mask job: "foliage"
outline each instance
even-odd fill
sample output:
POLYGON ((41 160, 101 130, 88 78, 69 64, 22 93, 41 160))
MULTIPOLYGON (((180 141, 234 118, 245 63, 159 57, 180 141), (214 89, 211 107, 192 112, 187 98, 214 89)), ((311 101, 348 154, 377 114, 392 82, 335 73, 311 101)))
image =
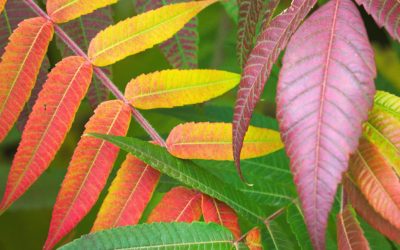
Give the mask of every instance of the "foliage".
MULTIPOLYGON (((371 45, 359 8, 363 8, 395 40, 399 41, 400 6, 393 0, 356 1, 359 7, 349 0, 318 1, 312 0, 293 0, 288 8, 277 14, 284 4, 276 0, 198 0, 135 0, 129 2, 137 14, 113 15, 121 4, 116 0, 46 0, 0 1, 1 22, 0 35, 0 142, 7 146, 18 133, 13 127, 19 127, 22 133, 9 173, 0 207, 1 220, 24 206, 30 214, 36 205, 19 205, 38 188, 54 190, 56 186, 49 176, 65 176, 56 198, 47 202, 53 206, 48 234, 43 248, 84 249, 215 249, 368 249, 397 247, 400 241, 400 97, 396 96, 396 82, 391 89, 387 84, 398 79, 384 59, 399 56, 395 41, 391 41, 392 50, 371 45), (202 25, 202 17, 216 10, 223 14, 219 22, 209 21, 220 28, 213 34, 202 25), (71 159, 66 171, 52 165, 66 165, 57 152, 66 152, 65 145, 69 145, 71 159), (208 53, 199 41, 208 36, 216 36, 215 49, 208 53), (143 66, 148 70, 118 67, 128 62, 143 66), (233 67, 224 67, 223 58, 237 59, 233 67), (268 107, 276 96, 276 105, 264 110, 256 105, 260 101, 268 107), (238 86, 236 104, 231 103, 232 90, 238 86), (206 55, 214 56, 210 63, 204 64, 206 55), (119 155, 121 149, 127 153, 124 161, 119 155), (145 59, 153 52, 155 59, 145 59), (109 91, 116 98, 109 101, 109 91), (91 117, 87 122, 83 110, 91 117), (89 225, 85 230, 80 229, 82 224, 89 225), (238 33, 228 29, 233 25, 238 33), (269 93, 263 94, 264 85, 269 93), (375 66, 374 47, 377 58, 375 66)), ((48 194, 38 193, 43 200, 48 194)))

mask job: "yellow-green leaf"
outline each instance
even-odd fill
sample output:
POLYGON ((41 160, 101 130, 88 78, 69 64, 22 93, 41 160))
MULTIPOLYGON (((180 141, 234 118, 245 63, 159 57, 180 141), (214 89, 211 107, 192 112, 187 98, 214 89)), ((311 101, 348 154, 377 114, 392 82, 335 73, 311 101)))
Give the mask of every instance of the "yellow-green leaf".
POLYGON ((126 87, 125 94, 127 98, 133 106, 142 109, 165 108, 200 103, 216 97, 228 91, 237 85, 240 80, 240 75, 224 71, 212 70, 165 70, 148 74, 144 74, 130 81, 126 87))
POLYGON ((375 97, 374 106, 373 110, 370 112, 368 120, 364 125, 364 135, 379 148, 379 150, 394 169, 400 176, 400 98, 394 95, 382 91, 378 91, 375 97))
POLYGON ((88 54, 94 65, 99 66, 104 66, 112 64, 130 55, 140 52, 166 40, 173 36, 176 32, 180 30, 183 26, 203 9, 217 0, 205 0, 203 1, 195 1, 191 2, 167 5, 152 11, 147 12, 137 16, 127 19, 107 28, 98 34, 90 43, 88 54))
POLYGON ((47 4, 46 6, 47 12, 53 21, 57 23, 63 23, 77 18, 83 15, 88 14, 98 9, 117 2, 119 0, 47 0, 47 4))
MULTIPOLYGON (((233 161, 232 144, 232 123, 213 123, 203 122, 201 123, 187 123, 179 125, 172 130, 167 140, 167 148, 170 153, 178 158, 189 159, 225 160, 233 161)), ((257 157, 271 153, 282 148, 283 146, 278 132, 269 129, 250 126, 245 137, 241 154, 242 159, 257 157)))

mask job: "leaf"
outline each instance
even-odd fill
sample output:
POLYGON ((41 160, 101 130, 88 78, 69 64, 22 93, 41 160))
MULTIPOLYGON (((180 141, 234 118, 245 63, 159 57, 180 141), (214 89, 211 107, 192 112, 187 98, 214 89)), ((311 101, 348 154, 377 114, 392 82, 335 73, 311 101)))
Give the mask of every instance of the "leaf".
POLYGON ((100 250, 111 249, 164 249, 168 250, 183 249, 189 249, 193 250, 198 249, 212 249, 229 250, 234 248, 233 241, 233 237, 229 231, 221 226, 214 224, 207 224, 200 222, 196 222, 191 224, 183 223, 164 223, 142 224, 136 226, 122 227, 87 235, 64 246, 59 250, 78 249, 96 249, 100 250))
MULTIPOLYGON (((161 50, 170 64, 175 68, 186 69, 193 68, 197 68, 198 62, 198 43, 199 37, 197 29, 198 22, 197 17, 194 17, 180 30, 171 38, 160 44, 159 46, 161 50)), ((170 4, 184 2, 189 2, 185 0, 135 0, 134 2, 136 10, 141 13, 148 11, 170 4)))
POLYGON ((368 121, 364 125, 364 135, 379 148, 380 153, 384 156, 386 161, 394 168, 398 175, 400 175, 400 107, 400 98, 386 92, 378 91, 375 97, 374 109, 370 112, 368 121))
POLYGON ((128 56, 145 50, 172 37, 177 32, 191 19, 204 8, 217 0, 205 0, 201 1, 175 4, 168 5, 122 21, 102 31, 91 41, 89 46, 88 55, 95 66, 104 66, 112 64, 128 56))
POLYGON ((258 204, 249 199, 242 193, 232 188, 223 181, 211 174, 203 168, 190 161, 185 160, 181 160, 170 155, 166 149, 134 138, 119 137, 96 134, 91 135, 109 141, 134 155, 157 170, 179 181, 183 184, 200 191, 225 203, 249 221, 262 225, 265 214, 258 204))
POLYGON ((212 70, 166 70, 147 74, 143 74, 132 80, 128 84, 125 91, 125 96, 133 106, 142 109, 167 108, 205 102, 206 101, 221 95, 233 88, 239 83, 240 75, 224 71, 212 70))
POLYGON ((400 227, 400 180, 385 159, 379 152, 376 146, 362 138, 358 149, 352 157, 350 161, 349 172, 351 176, 372 207, 386 219, 399 229, 400 227))
POLYGON ((343 179, 343 185, 348 198, 352 205, 360 216, 367 222, 377 230, 384 235, 394 242, 400 243, 400 230, 391 224, 372 208, 366 199, 357 187, 349 177, 345 175, 343 179))
POLYGON ((0 14, 2 12, 7 1, 8 0, 0 0, 0 14))
POLYGON ((51 19, 53 21, 57 23, 64 23, 77 18, 83 15, 89 14, 97 9, 113 4, 117 2, 117 0, 72 0, 74 1, 68 0, 47 0, 46 8, 47 12, 51 19))
POLYGON ((191 222, 199 220, 201 216, 201 193, 182 187, 175 187, 165 194, 162 199, 152 211, 147 220, 147 223, 162 222, 191 222))
POLYGON ((306 20, 290 40, 283 59, 283 66, 280 72, 277 94, 277 116, 286 150, 291 161, 291 167, 303 209, 305 220, 315 249, 323 249, 325 244, 325 236, 328 214, 333 203, 337 187, 341 180, 342 175, 348 168, 349 155, 356 150, 361 131, 361 125, 367 118, 368 112, 372 105, 375 88, 373 79, 376 74, 373 53, 361 18, 355 5, 350 0, 332 0, 316 11, 311 17, 306 20))
POLYGON ((203 215, 204 221, 208 223, 212 223, 211 222, 222 225, 230 230, 236 239, 240 238, 241 232, 238 221, 238 218, 235 212, 228 206, 224 203, 204 194, 203 193, 202 198, 201 207, 203 215))
POLYGON ((310 239, 310 237, 307 231, 307 228, 304 221, 304 216, 298 204, 294 203, 287 208, 286 217, 286 219, 292 231, 296 238, 299 247, 303 250, 312 250, 313 248, 310 239))
POLYGON ((92 75, 92 66, 83 57, 67 57, 55 66, 49 75, 47 80, 42 89, 30 115, 20 143, 12 164, 7 183, 4 197, 0 205, 0 211, 4 211, 30 187, 48 167, 64 141, 65 137, 71 126, 81 101, 85 94, 90 83, 92 75))
POLYGON ((235 162, 238 170, 240 173, 240 154, 246 132, 249 126, 251 117, 255 107, 262 93, 265 84, 271 71, 273 65, 280 53, 285 47, 288 41, 291 36, 314 5, 317 0, 294 0, 289 8, 271 21, 269 25, 265 25, 257 40, 254 48, 250 54, 243 71, 235 106, 233 122, 233 149, 235 162))
MULTIPOLYGON (((53 210, 48 237, 45 244, 44 249, 52 249, 56 243, 75 227, 79 222, 89 211, 96 201, 106 182, 115 160, 118 154, 119 149, 110 143, 91 137, 83 136, 75 150, 69 165, 68 170, 57 197, 53 210)), ((116 135, 125 135, 128 129, 130 121, 130 108, 120 101, 114 100, 105 102, 99 105, 94 114, 86 125, 84 134, 91 133, 100 133, 116 135)))
POLYGON ((369 244, 363 233, 363 232, 358 222, 352 212, 350 206, 346 206, 344 210, 337 215, 337 222, 338 248, 341 250, 350 250, 355 249, 359 250, 366 249, 370 249, 369 244))
POLYGON ((283 250, 295 249, 295 248, 292 243, 289 239, 285 232, 276 221, 270 221, 270 222, 266 224, 268 233, 267 236, 267 242, 269 247, 270 245, 270 249, 283 250))
MULTIPOLYGON (((179 158, 186 159, 228 160, 233 160, 232 153, 232 138, 231 129, 232 125, 229 123, 215 123, 201 122, 199 123, 187 123, 176 126, 171 132, 166 141, 168 151, 173 155, 179 158)), ((250 126, 248 132, 244 141, 244 145, 241 156, 243 159, 256 157, 268 154, 278 150, 282 148, 282 144, 279 133, 273 130, 250 126)))
POLYGON ((249 249, 250 250, 261 250, 263 249, 262 244, 261 233, 259 229, 257 228, 255 228, 251 230, 250 231, 246 236, 246 241, 245 239, 246 244, 249 249))
POLYGON ((362 5, 366 11, 368 13, 372 16, 375 21, 380 27, 384 27, 392 37, 398 41, 400 41, 400 28, 398 25, 398 20, 400 16, 400 8, 398 0, 390 0, 386 1, 380 0, 356 0, 357 4, 362 5))
POLYGON ((226 11, 226 12, 232 19, 236 25, 238 22, 238 16, 239 10, 237 2, 237 0, 225 0, 220 2, 224 7, 226 11))
MULTIPOLYGON (((61 27, 80 48, 85 51, 88 49, 90 40, 92 40, 98 32, 104 29, 113 23, 113 20, 111 14, 111 7, 107 7, 102 9, 99 9, 89 14, 68 22, 62 25, 61 27)), ((96 75, 92 81, 87 94, 87 98, 92 108, 94 109, 102 102, 107 100, 109 95, 109 91, 100 81, 96 75)), ((57 37, 57 45, 60 50, 63 58, 64 57, 75 54, 69 48, 69 47, 65 45, 63 41, 57 37)), ((111 68, 107 67, 102 70, 109 76, 111 75, 111 68)))
POLYGON ((51 22, 41 17, 25 19, 13 33, 3 55, 0 65, 0 142, 2 141, 14 124, 22 110, 24 105, 28 99, 35 82, 49 43, 53 35, 53 27, 51 22))
POLYGON ((91 231, 94 232, 115 227, 126 226, 137 224, 142 216, 143 212, 151 198, 160 178, 159 172, 130 154, 128 154, 111 186, 98 214, 95 222, 91 231))
POLYGON ((268 23, 272 15, 275 8, 279 2, 279 0, 270 0, 266 1, 262 0, 238 0, 238 23, 237 44, 236 49, 238 57, 239 63, 241 66, 245 65, 253 46, 256 35, 256 30, 257 26, 261 21, 268 23))

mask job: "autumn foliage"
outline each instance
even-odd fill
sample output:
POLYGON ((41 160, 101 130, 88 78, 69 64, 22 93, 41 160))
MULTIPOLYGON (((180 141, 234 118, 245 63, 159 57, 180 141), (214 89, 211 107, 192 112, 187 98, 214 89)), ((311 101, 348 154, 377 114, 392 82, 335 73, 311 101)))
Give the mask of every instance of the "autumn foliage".
POLYGON ((153 249, 230 249, 234 248, 263 249, 367 249, 385 244, 400 245, 400 97, 381 89, 375 82, 380 73, 375 64, 374 52, 359 10, 362 6, 379 25, 385 28, 395 43, 400 41, 400 4, 394 0, 356 0, 357 5, 350 0, 293 0, 288 8, 278 13, 279 0, 200 0, 134 0, 133 5, 138 14, 113 23, 109 7, 118 0, 46 0, 44 9, 34 0, 7 0, 0 3, 9 32, 8 40, 0 41, 2 52, 0 67, 0 143, 16 125, 21 128, 22 136, 9 171, 4 194, 0 204, 0 214, 6 212, 47 170, 66 139, 82 101, 87 98, 93 110, 70 160, 53 208, 48 234, 42 249, 52 249, 60 245, 62 249, 153 249), (241 72, 198 68, 198 14, 209 6, 221 3, 237 25, 236 58, 241 72), (157 45, 172 69, 143 73, 126 82, 122 92, 112 81, 112 65, 157 45), (264 88, 270 81, 276 67, 279 74, 276 81, 276 119, 256 113, 257 105, 262 98, 264 88), (180 122, 161 136, 140 111, 168 114, 159 118, 163 123, 174 115, 180 122), (228 117, 215 105, 210 112, 202 104, 231 91, 237 87, 236 103, 227 108, 228 117), (70 242, 75 236, 71 233, 100 200, 99 210, 88 235, 70 242), (147 134, 147 138, 128 137, 133 118, 147 134), (51 45, 59 49, 61 58, 56 63, 50 55, 51 45), (194 117, 198 110, 182 107, 198 104, 203 115, 194 117), (120 151, 127 153, 120 167, 116 163, 120 151), (111 183, 104 199, 100 198, 107 182, 111 183), (378 243, 371 234, 375 230, 381 234, 378 243), (109 99, 109 91, 116 99, 109 99))

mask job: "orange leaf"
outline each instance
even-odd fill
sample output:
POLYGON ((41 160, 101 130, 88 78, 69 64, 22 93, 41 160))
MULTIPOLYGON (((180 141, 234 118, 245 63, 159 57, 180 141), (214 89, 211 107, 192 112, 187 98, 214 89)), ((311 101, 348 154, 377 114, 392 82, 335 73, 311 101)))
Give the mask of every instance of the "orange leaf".
POLYGON ((53 35, 53 27, 52 22, 40 17, 23 20, 10 37, 10 41, 5 50, 0 65, 0 142, 3 140, 17 119, 30 95, 32 89, 35 83, 42 62, 47 50, 48 45, 53 35))
MULTIPOLYGON (((174 156, 185 159, 197 159, 220 160, 233 160, 232 145, 232 125, 229 123, 215 123, 202 122, 198 123, 189 123, 181 124, 174 128, 169 135, 166 142, 168 151, 174 156)), ((243 147, 241 154, 241 159, 256 157, 268 154, 281 149, 283 146, 278 132, 269 129, 250 126, 246 134, 243 147)))
POLYGON ((338 250, 361 250, 370 249, 369 244, 363 233, 363 232, 352 212, 350 206, 346 206, 343 212, 339 213, 337 216, 337 226, 338 250))
MULTIPOLYGON (((48 237, 45 244, 44 249, 51 249, 63 237, 74 228, 89 211, 95 203, 106 182, 115 160, 119 152, 119 148, 112 144, 103 140, 83 135, 73 155, 65 177, 57 197, 56 203, 53 210, 48 237)), ((95 133, 120 136, 125 135, 128 129, 130 121, 130 108, 122 102, 118 100, 112 100, 100 104, 95 111, 95 113, 86 125, 85 133, 95 133)))
POLYGON ((351 158, 350 163, 349 172, 353 179, 372 207, 386 219, 399 229, 400 227, 400 181, 396 174, 379 151, 378 147, 363 138, 362 137, 358 149, 351 158))
POLYGON ((113 182, 97 216, 97 218, 92 229, 92 232, 121 226, 125 226, 137 224, 141 217, 143 212, 151 198, 154 191, 158 183, 160 176, 159 172, 130 154, 128 154, 124 162, 118 172, 116 177, 113 182))
POLYGON ((9 174, 5 195, 0 206, 0 210, 4 210, 8 207, 26 191, 48 167, 64 140, 66 135, 70 128, 80 103, 84 96, 91 81, 92 73, 92 68, 91 64, 81 57, 68 57, 57 64, 50 73, 47 80, 42 89, 30 115, 23 134, 9 174))
POLYGON ((204 221, 208 223, 213 222, 221 225, 229 229, 232 233, 237 240, 241 235, 241 231, 239 225, 237 216, 233 209, 232 209, 224 203, 204 194, 202 196, 202 210, 204 221))
POLYGON ((247 234, 246 239, 246 245, 248 246, 249 250, 261 250, 263 249, 261 241, 261 234, 259 229, 258 228, 254 228, 247 234))
POLYGON ((57 23, 63 23, 74 19, 86 14, 88 14, 98 9, 117 2, 119 0, 72 0, 74 1, 68 0, 47 0, 47 4, 46 6, 47 12, 53 21, 57 23))
POLYGON ((7 1, 8 0, 0 0, 0 14, 2 12, 7 1))
POLYGON ((344 176, 343 183, 344 188, 347 196, 350 202, 360 216, 367 222, 377 230, 384 235, 393 241, 400 243, 400 230, 391 224, 372 208, 366 199, 360 191, 354 184, 353 182, 348 176, 344 176))
POLYGON ((165 194, 165 195, 160 202, 154 209, 149 216, 147 221, 148 223, 159 222, 191 222, 199 220, 201 216, 201 194, 195 191, 182 187, 175 187, 165 194))

